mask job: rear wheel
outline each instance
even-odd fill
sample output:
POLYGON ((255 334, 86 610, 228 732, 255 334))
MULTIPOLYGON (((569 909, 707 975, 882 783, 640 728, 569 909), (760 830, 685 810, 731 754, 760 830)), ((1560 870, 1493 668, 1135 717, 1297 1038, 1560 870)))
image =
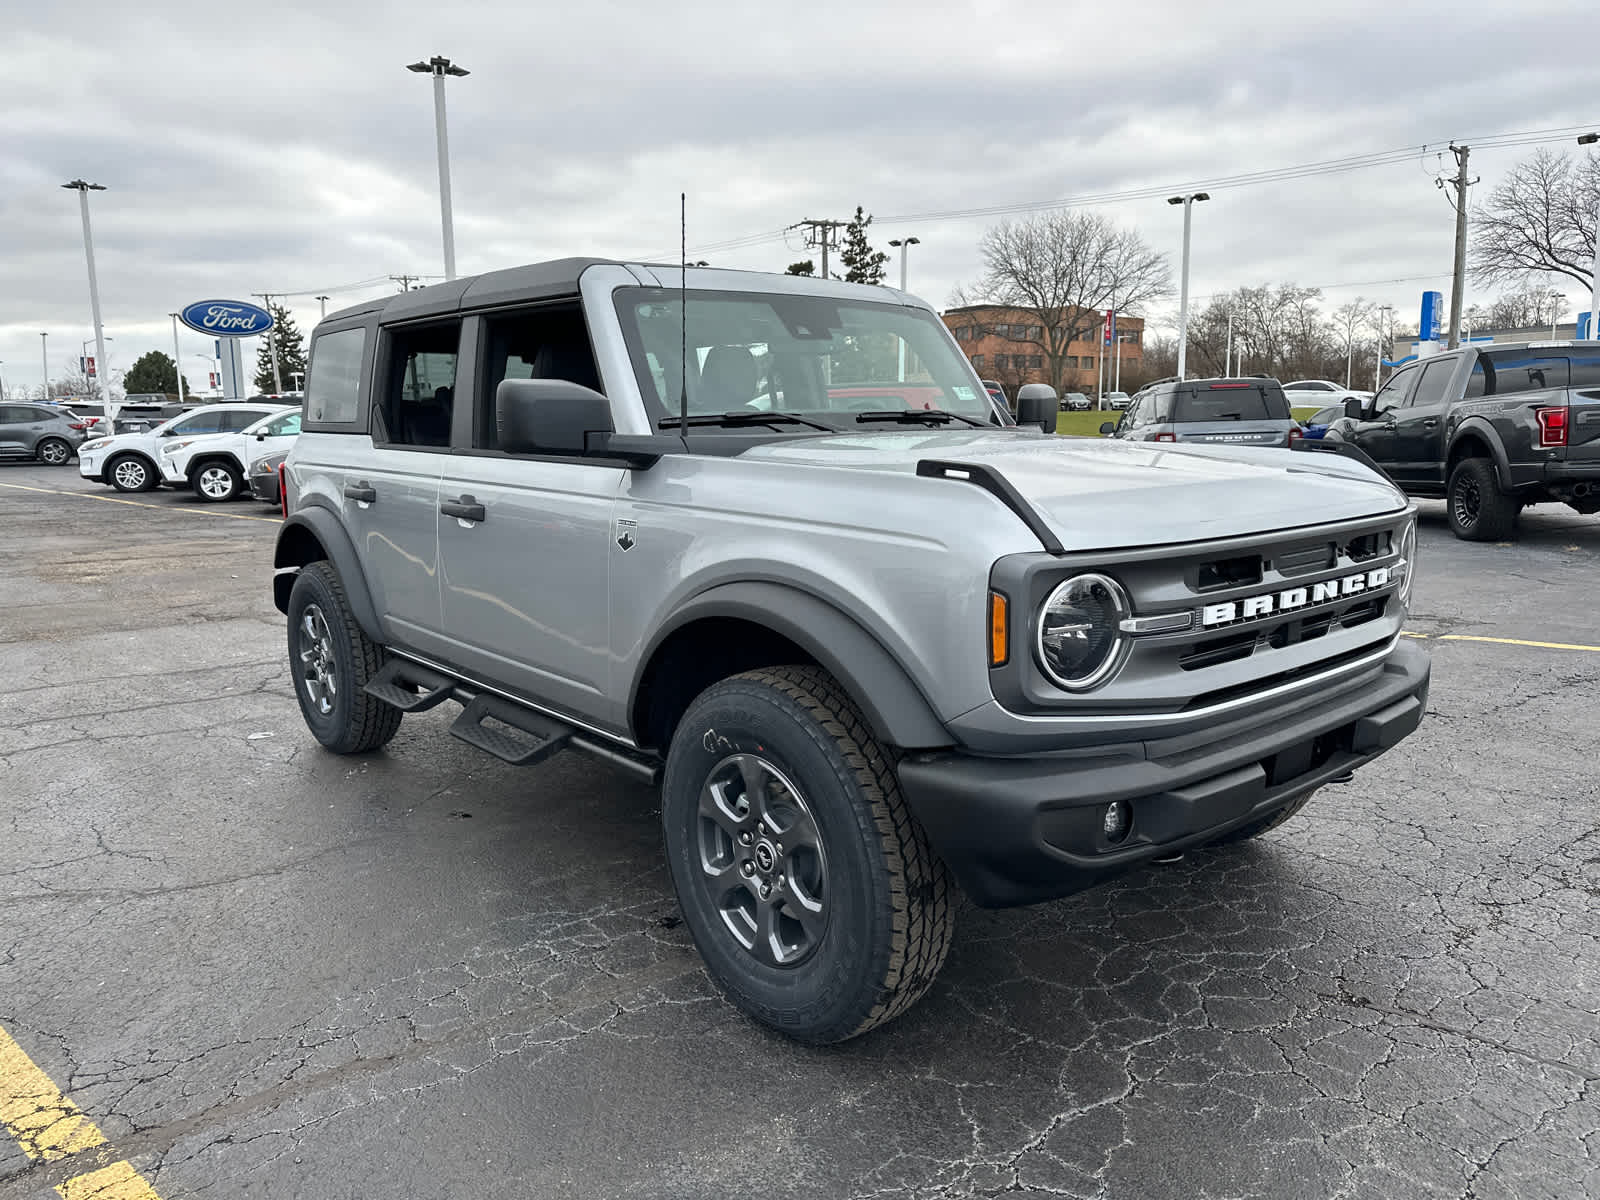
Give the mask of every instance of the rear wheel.
POLYGON ((216 460, 202 465, 193 475, 193 486, 197 496, 206 502, 222 502, 236 498, 243 489, 243 478, 238 469, 230 462, 216 460))
POLYGON ((105 468, 104 476, 114 489, 125 493, 150 491, 158 485, 159 479, 152 464, 140 455, 131 454, 112 459, 105 468))
POLYGON ((661 806, 669 866, 687 925, 714 981, 734 1004, 757 1020, 804 1042, 829 1043, 851 1038, 903 1013, 927 991, 947 956, 953 925, 953 884, 901 795, 891 757, 874 738, 857 709, 831 676, 817 668, 793 666, 747 672, 711 686, 694 701, 671 739, 661 806))
POLYGON ((384 648, 367 638, 352 614, 338 572, 324 560, 302 567, 295 580, 288 602, 288 644, 291 672, 297 699, 308 728, 323 745, 338 754, 365 753, 386 744, 397 731, 403 715, 400 710, 365 693, 364 687, 386 659, 384 648))
POLYGON ((72 449, 69 443, 59 438, 47 438, 40 441, 36 448, 36 456, 39 461, 47 465, 56 466, 65 465, 72 456, 72 449))
POLYGON ((1459 539, 1480 541, 1500 541, 1511 537, 1521 504, 1517 499, 1500 491, 1493 463, 1484 457, 1462 459, 1451 472, 1447 487, 1447 512, 1451 530, 1459 539))

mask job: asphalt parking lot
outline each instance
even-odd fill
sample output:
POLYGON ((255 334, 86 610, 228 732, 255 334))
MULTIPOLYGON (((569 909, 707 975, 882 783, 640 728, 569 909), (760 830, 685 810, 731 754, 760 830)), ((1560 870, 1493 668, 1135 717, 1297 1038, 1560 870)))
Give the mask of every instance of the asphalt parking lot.
POLYGON ((1260 841, 1145 871, 1089 894, 1032 909, 962 912, 951 960, 930 996, 880 1033, 823 1052, 797 1047, 739 1017, 713 993, 678 917, 661 859, 653 791, 574 754, 518 771, 449 738, 445 711, 409 717, 387 751, 359 760, 328 756, 307 735, 294 702, 268 582, 276 512, 249 502, 212 507, 169 491, 121 497, 64 468, 0 467, 0 1198, 26 1198, 748 1197, 1571 1197, 1600 1194, 1600 785, 1598 781, 1600 521, 1549 505, 1529 510, 1511 546, 1456 543, 1437 504, 1425 504, 1414 632, 1427 638, 1436 664, 1428 720, 1403 746, 1260 841))

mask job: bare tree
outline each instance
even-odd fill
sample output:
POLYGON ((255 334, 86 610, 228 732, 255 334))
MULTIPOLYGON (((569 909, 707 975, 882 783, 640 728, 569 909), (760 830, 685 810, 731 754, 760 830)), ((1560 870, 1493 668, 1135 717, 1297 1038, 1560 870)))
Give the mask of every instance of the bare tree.
POLYGON ((1595 243, 1594 216, 1600 196, 1600 157, 1588 155, 1576 166, 1568 155, 1541 148, 1523 162, 1492 192, 1482 208, 1473 215, 1472 273, 1476 282, 1491 283, 1521 280, 1530 274, 1555 274, 1565 276, 1591 289, 1595 243))
POLYGON ((957 289, 957 303, 990 305, 1033 319, 1024 325, 1025 338, 1012 333, 1011 340, 1038 347, 1043 359, 1046 378, 1058 392, 1063 391, 1066 375, 1065 361, 1073 343, 1090 339, 1102 320, 1101 311, 1111 308, 1132 313, 1171 291, 1170 271, 1166 256, 1151 249, 1134 229, 1121 229, 1104 217, 1091 213, 1055 212, 1020 222, 1005 222, 986 231, 978 247, 986 272, 974 289, 957 289))
POLYGON ((1500 296, 1493 301, 1481 315, 1480 320, 1472 322, 1475 328, 1522 329, 1548 326, 1556 321, 1567 306, 1566 297, 1560 289, 1542 285, 1532 285, 1500 296))
POLYGON ((1353 387, 1353 373, 1355 354, 1358 343, 1358 331, 1367 328, 1374 310, 1373 304, 1358 296, 1353 300, 1338 307, 1332 313, 1333 327, 1337 333, 1345 356, 1345 385, 1347 389, 1353 387))

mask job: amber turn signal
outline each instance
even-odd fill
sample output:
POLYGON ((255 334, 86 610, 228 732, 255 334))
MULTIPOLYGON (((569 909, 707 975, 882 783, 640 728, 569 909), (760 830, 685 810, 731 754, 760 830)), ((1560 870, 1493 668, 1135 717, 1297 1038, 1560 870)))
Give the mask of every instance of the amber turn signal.
POLYGON ((1007 608, 1007 597, 999 592, 990 593, 989 612, 989 654, 991 668, 1005 665, 1009 657, 1007 608))

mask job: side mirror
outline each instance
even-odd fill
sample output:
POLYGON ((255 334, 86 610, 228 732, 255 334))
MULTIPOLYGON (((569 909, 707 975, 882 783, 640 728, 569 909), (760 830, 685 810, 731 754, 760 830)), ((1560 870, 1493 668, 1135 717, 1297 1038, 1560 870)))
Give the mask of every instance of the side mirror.
POLYGON ((1345 417, 1360 420, 1363 414, 1363 402, 1359 398, 1350 397, 1345 400, 1343 408, 1345 417))
POLYGON ((264 441, 267 436, 265 432, 258 432, 255 436, 257 441, 264 441))
POLYGON ((580 455, 590 452, 589 435, 611 433, 613 429, 610 405, 606 396, 570 381, 555 379, 505 379, 499 384, 494 397, 498 448, 508 453, 548 453, 580 455))
POLYGON ((1053 388, 1044 384, 1026 384, 1019 388, 1016 399, 1016 417, 1019 426, 1038 425, 1043 432, 1052 433, 1056 431, 1060 402, 1053 388))
POLYGON ((1110 436, 1114 435, 1118 427, 1116 423, 1109 421, 1105 421, 1100 424, 1099 431, 1102 436, 1110 436))

